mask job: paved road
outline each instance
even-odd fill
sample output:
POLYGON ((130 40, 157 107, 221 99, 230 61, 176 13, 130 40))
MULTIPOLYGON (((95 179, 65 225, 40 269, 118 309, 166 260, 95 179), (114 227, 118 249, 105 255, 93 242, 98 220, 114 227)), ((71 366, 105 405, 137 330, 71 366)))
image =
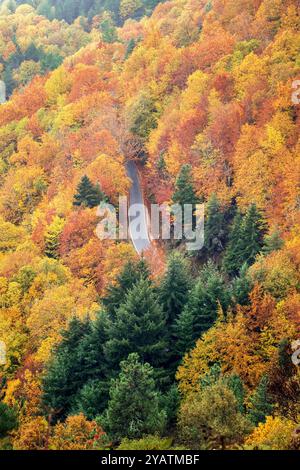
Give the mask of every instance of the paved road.
POLYGON ((151 243, 149 237, 147 219, 147 209, 144 204, 142 192, 139 179, 137 165, 132 161, 126 163, 126 168, 128 176, 132 182, 132 185, 130 190, 129 213, 129 234, 133 244, 138 254, 140 255, 150 247, 151 243))

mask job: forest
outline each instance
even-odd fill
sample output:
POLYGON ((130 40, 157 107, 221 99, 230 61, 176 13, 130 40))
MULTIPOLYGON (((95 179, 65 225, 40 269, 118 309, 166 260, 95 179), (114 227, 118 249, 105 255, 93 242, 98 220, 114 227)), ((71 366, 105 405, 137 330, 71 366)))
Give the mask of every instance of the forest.
POLYGON ((298 0, 103 0, 25 1, 5 0, 0 2, 0 77, 6 85, 7 100, 0 108, 0 450, 300 450, 300 105, 292 99, 294 83, 300 79, 300 21, 298 0), (140 257, 129 240, 101 240, 96 236, 97 208, 102 201, 117 207, 120 196, 128 196, 131 183, 126 171, 126 162, 134 160, 139 170, 145 199, 148 204, 205 204, 205 240, 203 249, 188 253, 182 240, 159 240, 140 257))

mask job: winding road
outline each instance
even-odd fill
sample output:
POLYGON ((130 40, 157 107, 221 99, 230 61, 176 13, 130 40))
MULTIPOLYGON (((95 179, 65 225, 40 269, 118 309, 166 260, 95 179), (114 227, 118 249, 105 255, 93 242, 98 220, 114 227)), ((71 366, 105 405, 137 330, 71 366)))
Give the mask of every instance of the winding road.
POLYGON ((140 183, 137 165, 132 161, 126 162, 126 168, 127 174, 132 183, 129 196, 130 197, 129 206, 129 234, 132 242, 138 254, 141 255, 150 247, 151 243, 148 230, 148 212, 144 202, 143 195, 140 183))

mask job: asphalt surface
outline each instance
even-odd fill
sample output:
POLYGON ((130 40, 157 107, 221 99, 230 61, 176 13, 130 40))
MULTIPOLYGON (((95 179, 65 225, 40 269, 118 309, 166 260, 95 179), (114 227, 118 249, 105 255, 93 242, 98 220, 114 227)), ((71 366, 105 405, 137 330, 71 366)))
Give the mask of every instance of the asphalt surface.
POLYGON ((129 195, 130 200, 129 201, 129 234, 132 242, 138 254, 141 255, 149 248, 151 244, 148 231, 147 214, 147 209, 144 203, 143 196, 139 179, 138 170, 136 164, 132 161, 128 161, 126 165, 127 174, 132 183, 129 195))

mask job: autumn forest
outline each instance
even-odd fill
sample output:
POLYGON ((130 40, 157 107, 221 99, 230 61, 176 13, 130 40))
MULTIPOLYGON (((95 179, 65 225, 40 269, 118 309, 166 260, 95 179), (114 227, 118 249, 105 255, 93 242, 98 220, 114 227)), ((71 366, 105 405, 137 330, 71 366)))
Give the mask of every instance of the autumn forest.
POLYGON ((0 107, 0 450, 276 450, 300 450, 300 6, 298 0, 27 0, 0 0, 0 79, 5 91, 0 107), (99 221, 98 206, 104 203, 118 208, 119 197, 129 196, 132 182, 126 169, 129 161, 135 163, 145 204, 205 205, 204 247, 188 252, 184 240, 155 240, 142 255, 130 240, 100 239, 96 232, 99 221))

